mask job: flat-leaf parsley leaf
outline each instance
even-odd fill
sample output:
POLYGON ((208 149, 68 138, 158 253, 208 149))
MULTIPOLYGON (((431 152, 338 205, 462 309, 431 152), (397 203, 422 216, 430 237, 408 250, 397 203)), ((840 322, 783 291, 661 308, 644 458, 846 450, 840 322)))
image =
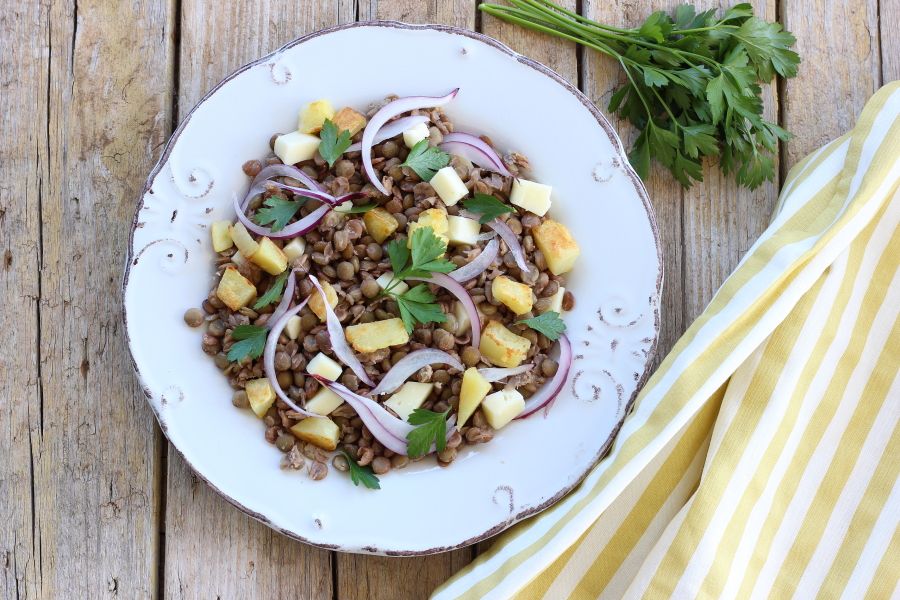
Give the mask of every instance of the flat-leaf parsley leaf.
POLYGON ((370 466, 360 466, 347 452, 342 450, 341 452, 347 460, 352 483, 357 486, 361 484, 365 487, 371 489, 381 489, 379 479, 373 472, 370 466))
POLYGON ((515 212, 511 206, 505 204, 495 197, 491 195, 476 193, 472 199, 468 199, 463 202, 465 208, 472 212, 481 214, 479 221, 482 224, 486 224, 502 214, 515 212))
POLYGON ((258 209, 254 215, 254 219, 257 224, 265 226, 271 224, 271 231, 277 232, 283 229, 287 225, 303 204, 303 201, 291 201, 279 195, 275 195, 264 200, 264 206, 258 209))
POLYGON ((288 275, 292 273, 290 270, 286 270, 280 274, 261 297, 257 301, 253 306, 253 310, 258 310, 276 301, 282 294, 288 275))
POLYGON ((331 168, 338 159, 339 159, 351 144, 351 136, 348 130, 339 131, 335 123, 326 118, 322 127, 320 134, 321 142, 318 149, 319 153, 331 168))
POLYGON ((247 357, 254 359, 262 355, 265 346, 268 330, 266 327, 251 325, 239 325, 233 329, 231 335, 232 339, 237 340, 231 347, 227 355, 228 361, 237 362, 247 357))
POLYGON ((430 181, 438 170, 448 165, 450 160, 450 156, 438 148, 430 146, 428 139, 424 139, 416 143, 410 151, 405 162, 400 165, 410 167, 424 181, 430 181))
POLYGON ((417 458, 423 456, 429 452, 433 443, 439 453, 446 448, 447 419, 450 409, 441 413, 436 412, 425 409, 417 408, 408 416, 408 422, 416 427, 407 434, 408 447, 407 451, 410 458, 417 458))
POLYGON ((566 327, 565 323, 560 319, 560 314, 554 311, 547 311, 538 316, 520 321, 519 322, 542 334, 550 340, 555 341, 565 331, 566 327))

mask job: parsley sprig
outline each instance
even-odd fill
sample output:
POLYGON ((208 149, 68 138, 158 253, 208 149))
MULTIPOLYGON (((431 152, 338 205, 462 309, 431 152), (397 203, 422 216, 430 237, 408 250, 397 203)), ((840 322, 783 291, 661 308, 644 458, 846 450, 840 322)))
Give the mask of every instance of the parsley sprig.
POLYGON ((264 200, 264 206, 258 209, 253 218, 256 223, 263 226, 270 225, 273 232, 277 232, 283 229, 290 221, 300 208, 306 201, 291 201, 279 195, 274 195, 264 200))
POLYGON ((475 193, 474 198, 465 200, 463 202, 465 208, 472 212, 481 214, 479 221, 482 224, 486 224, 502 214, 516 212, 511 206, 505 204, 497 198, 493 196, 480 193, 475 193))
POLYGON ((326 118, 320 132, 320 144, 318 150, 323 159, 328 163, 329 167, 333 167, 335 162, 339 159, 351 144, 351 136, 348 130, 339 131, 335 123, 326 118))
POLYGON ((560 319, 560 314, 554 311, 548 311, 537 316, 519 321, 521 323, 542 334, 550 340, 553 341, 557 340, 561 334, 565 331, 566 327, 565 323, 560 319))
POLYGON ((367 488, 372 489, 381 489, 379 479, 374 473, 370 466, 360 466, 347 452, 342 450, 341 452, 347 460, 352 483, 356 486, 362 485, 367 488))
POLYGON ((450 156, 438 148, 430 146, 428 139, 424 139, 416 143, 410 151, 404 163, 400 165, 410 167, 424 181, 430 181, 438 170, 448 165, 450 160, 450 156))
POLYGON ((651 157, 669 169, 685 188, 702 179, 702 158, 719 156, 719 166, 725 174, 734 173, 739 184, 753 189, 775 175, 773 155, 779 140, 787 140, 791 134, 764 118, 760 84, 770 82, 776 74, 785 78, 795 77, 800 58, 791 48, 797 40, 779 24, 754 17, 751 4, 739 3, 717 17, 715 8, 698 13, 692 5, 680 5, 671 16, 662 11, 651 14, 639 28, 624 29, 598 23, 546 0, 509 0, 511 6, 484 3, 480 9, 501 19, 569 40, 615 58, 626 74, 626 83, 613 92, 608 109, 629 120, 639 131, 628 157, 642 179, 648 176, 651 157))
POLYGON ((238 341, 232 345, 227 355, 228 361, 237 362, 248 357, 252 359, 256 359, 263 354, 267 336, 268 328, 254 325, 240 325, 232 329, 231 338, 238 341))
POLYGON ((410 458, 417 458, 423 456, 429 452, 433 443, 439 453, 446 448, 447 418, 451 409, 440 413, 425 409, 417 408, 408 416, 408 422, 416 427, 407 434, 408 447, 407 451, 410 458))
POLYGON ((288 269, 281 273, 270 286, 267 290, 256 302, 253 306, 253 310, 259 310, 279 299, 282 294, 289 274, 291 274, 291 270, 288 269))

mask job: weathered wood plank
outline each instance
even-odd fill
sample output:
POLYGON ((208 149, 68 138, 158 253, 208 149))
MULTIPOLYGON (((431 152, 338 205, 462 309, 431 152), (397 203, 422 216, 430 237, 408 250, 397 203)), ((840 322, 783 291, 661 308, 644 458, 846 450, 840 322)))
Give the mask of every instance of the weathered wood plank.
MULTIPOLYGON (((332 598, 331 557, 329 553, 291 540, 254 521, 229 505, 202 482, 197 481, 177 453, 168 452, 165 567, 165 597, 170 598, 332 598)), ((183 117, 211 87, 235 69, 308 32, 355 19, 355 8, 352 0, 320 0, 299 3, 280 0, 223 4, 206 0, 183 0, 182 5, 178 105, 179 119, 183 117)))
POLYGON ((40 292, 40 213, 41 195, 47 179, 47 80, 49 35, 47 6, 34 3, 0 15, 0 131, 4 131, 4 140, 0 147, 0 306, 0 328, 11 336, 0 350, 0 466, 0 598, 36 597, 41 586, 40 560, 41 540, 37 534, 34 502, 33 475, 32 451, 41 449, 41 405, 38 369, 38 304, 40 292))
POLYGON ((900 20, 900 0, 881 0, 878 6, 879 10, 879 32, 881 48, 880 54, 882 62, 881 68, 882 78, 882 83, 886 83, 900 79, 900 30, 896 25, 900 20))
MULTIPOLYGON (((48 598, 152 597, 157 591, 161 440, 152 415, 134 379, 121 324, 121 282, 124 253, 138 193, 169 131, 173 69, 172 4, 167 0, 125 4, 86 0, 50 4, 47 88, 36 88, 47 96, 48 110, 21 116, 24 122, 40 121, 45 138, 35 142, 42 148, 41 221, 39 373, 42 391, 37 427, 33 430, 36 568, 39 579, 37 596, 48 598)), ((32 96, 18 99, 24 111, 41 107, 45 99, 32 96)), ((20 65, 3 76, 18 77, 20 65)), ((42 60, 41 52, 29 60, 42 60)))

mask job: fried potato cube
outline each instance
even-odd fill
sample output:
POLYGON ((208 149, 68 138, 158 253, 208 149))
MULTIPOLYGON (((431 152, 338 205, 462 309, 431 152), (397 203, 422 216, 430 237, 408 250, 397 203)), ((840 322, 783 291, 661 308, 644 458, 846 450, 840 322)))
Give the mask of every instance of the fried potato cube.
POLYGON ((290 428, 291 432, 298 438, 311 443, 327 451, 334 451, 337 445, 340 429, 331 419, 324 417, 307 417, 290 428))
POLYGON ((277 275, 283 272, 287 267, 288 261, 283 251, 271 240, 267 237, 263 237, 259 242, 259 248, 250 259, 254 263, 271 275, 277 275))
POLYGON ((367 122, 366 117, 362 114, 349 107, 344 107, 335 114, 332 120, 337 127, 338 131, 349 131, 351 137, 355 135, 365 127, 367 122))
POLYGON ((482 333, 479 349, 483 357, 493 364, 503 367, 516 367, 524 361, 530 348, 531 342, 526 338, 517 335, 497 321, 489 321, 482 333))
POLYGON ((348 326, 345 330, 346 338, 355 350, 362 353, 373 352, 380 349, 392 346, 406 344, 409 340, 409 336, 401 318, 393 318, 384 320, 348 326))
POLYGON ((531 288, 506 276, 498 276, 492 282, 491 290, 494 297, 505 305, 517 315, 524 314, 532 310, 533 302, 533 297, 531 288))
MULTIPOLYGON (((320 293, 316 289, 309 300, 308 305, 314 314, 318 316, 321 321, 325 321, 327 315, 324 302, 320 293)), ((334 308, 338 302, 338 298, 335 290, 331 284, 327 282, 320 282, 330 307, 334 308)))
POLYGON ((432 208, 424 211, 420 214, 417 220, 408 224, 407 229, 408 236, 407 245, 408 249, 412 247, 412 240, 414 231, 421 227, 430 227, 435 235, 446 244, 450 243, 447 235, 449 228, 449 222, 447 213, 444 209, 438 208, 432 208))
POLYGON ((243 307, 256 298, 257 292, 255 285, 241 274, 238 270, 232 267, 227 267, 224 272, 216 290, 216 296, 232 310, 236 311, 243 307))
POLYGON ((306 105, 300 114, 298 124, 298 130, 303 133, 308 134, 315 134, 320 131, 326 119, 334 120, 335 114, 334 108, 328 100, 324 99, 320 99, 306 105))
POLYGON ((580 248, 567 228, 559 222, 548 219, 535 228, 532 233, 535 243, 543 255, 551 272, 555 275, 560 275, 571 270, 580 254, 580 248))
POLYGON ((234 245, 231 235, 231 229, 232 223, 229 221, 217 221, 212 223, 210 230, 213 248, 215 252, 221 252, 230 248, 234 245))
POLYGON ((381 244, 397 230, 399 226, 397 219, 389 212, 382 208, 375 208, 363 214, 363 221, 367 231, 377 243, 381 244))
POLYGON ((251 409, 260 419, 264 418, 267 412, 274 402, 276 397, 275 392, 266 378, 260 378, 247 381, 245 385, 245 389, 251 409))

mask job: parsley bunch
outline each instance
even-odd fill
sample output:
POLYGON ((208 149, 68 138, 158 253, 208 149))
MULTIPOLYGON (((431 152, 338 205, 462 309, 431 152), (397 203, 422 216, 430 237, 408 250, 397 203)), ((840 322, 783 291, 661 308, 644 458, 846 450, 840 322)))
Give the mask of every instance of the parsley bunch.
POLYGON ((719 166, 725 174, 734 173, 739 184, 753 189, 775 175, 773 157, 778 141, 790 138, 789 132, 764 119, 760 83, 769 83, 776 74, 785 78, 795 77, 800 58, 791 48, 796 39, 780 25, 755 17, 750 4, 739 3, 717 17, 715 8, 698 13, 692 5, 680 5, 671 16, 663 12, 652 13, 638 29, 623 29, 598 23, 546 0, 509 0, 511 5, 481 4, 480 9, 501 19, 569 40, 615 58, 624 70, 627 81, 612 94, 608 109, 629 120, 640 132, 628 156, 641 178, 648 177, 651 157, 669 169, 680 183, 689 188, 694 180, 702 181, 702 157, 719 156, 719 166))

